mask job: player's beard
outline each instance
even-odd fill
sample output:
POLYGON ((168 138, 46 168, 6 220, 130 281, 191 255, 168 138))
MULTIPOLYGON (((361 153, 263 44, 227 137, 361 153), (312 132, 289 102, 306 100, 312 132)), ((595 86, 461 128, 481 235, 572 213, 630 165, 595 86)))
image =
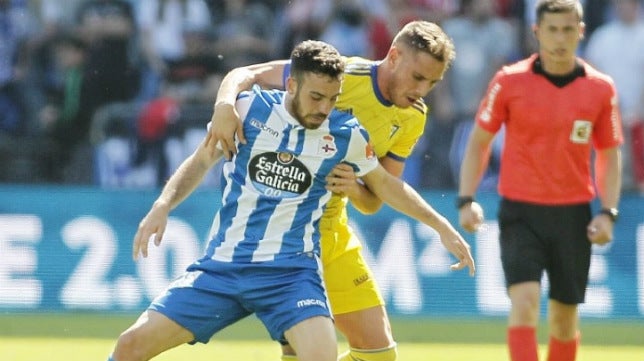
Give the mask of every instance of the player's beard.
POLYGON ((291 102, 292 114, 295 119, 305 128, 310 129, 315 129, 319 128, 322 122, 318 123, 312 122, 307 121, 307 117, 321 117, 326 120, 327 115, 319 113, 314 115, 312 114, 304 114, 301 104, 300 99, 300 91, 299 86, 291 102))

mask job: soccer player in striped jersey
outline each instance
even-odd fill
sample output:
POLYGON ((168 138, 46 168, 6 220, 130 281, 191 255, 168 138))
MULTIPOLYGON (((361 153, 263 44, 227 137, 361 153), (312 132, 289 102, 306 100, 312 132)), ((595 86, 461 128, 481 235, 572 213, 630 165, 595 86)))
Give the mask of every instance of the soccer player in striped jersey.
MULTIPOLYGON (((345 163, 391 206, 435 229, 444 245, 459 261, 451 267, 458 270, 467 267, 474 273, 474 263, 468 245, 448 221, 427 204, 411 187, 391 175, 380 166, 368 141, 368 135, 351 114, 334 109, 341 87, 344 63, 336 49, 321 41, 306 41, 296 46, 291 57, 292 68, 285 91, 254 89, 239 95, 235 108, 242 117, 247 143, 238 146, 238 153, 224 165, 225 185, 222 196, 222 206, 214 217, 212 231, 205 255, 188 267, 184 275, 175 280, 118 339, 109 361, 135 361, 148 360, 166 350, 185 343, 207 342, 219 330, 253 313, 263 322, 273 339, 293 345, 301 361, 336 361, 337 343, 320 267, 320 221, 324 207, 331 197, 330 189, 336 180, 335 165, 345 163)), ((194 190, 223 152, 209 148, 205 139, 192 155, 188 157, 171 177, 148 213, 140 223, 133 245, 133 258, 147 257, 149 240, 154 235, 155 245, 161 242, 169 213, 194 190)))
MULTIPOLYGON (((354 57, 348 58, 343 83, 343 89, 336 106, 355 115, 367 131, 379 162, 388 172, 397 177, 402 175, 405 161, 424 130, 427 117, 427 108, 423 99, 442 78, 456 55, 452 42, 438 25, 423 20, 407 23, 396 35, 385 58, 377 61, 354 57)), ((384 302, 372 273, 361 254, 361 244, 348 225, 346 206, 349 199, 357 209, 367 214, 376 212, 382 203, 369 188, 358 182, 350 168, 342 165, 336 169, 339 180, 333 188, 334 194, 326 209, 321 226, 323 271, 336 326, 348 341, 350 349, 340 356, 340 360, 393 361, 397 358, 396 344, 392 334, 384 302)), ((234 135, 243 142, 244 135, 233 106, 238 93, 256 83, 269 88, 284 87, 284 80, 288 74, 288 60, 282 60, 233 69, 223 80, 216 101, 210 134, 212 142, 219 142, 226 154, 235 152, 234 135)), ((283 360, 296 359, 286 344, 283 348, 283 360)))
POLYGON ((592 244, 604 244, 612 240, 621 184, 621 169, 620 146, 623 140, 615 86, 611 78, 599 72, 575 55, 584 32, 583 9, 579 0, 540 0, 536 6, 536 24, 532 27, 539 44, 539 52, 499 70, 491 81, 486 94, 479 107, 474 128, 470 136, 461 168, 459 196, 460 222, 464 229, 471 231, 478 229, 483 219, 483 210, 473 199, 489 157, 491 140, 503 125, 505 132, 498 189, 502 198, 499 213, 501 261, 503 266, 511 308, 508 319, 507 341, 511 361, 535 361, 539 360, 536 332, 539 318, 541 287, 540 282, 545 271, 549 280, 548 324, 550 336, 547 361, 574 361, 579 343, 578 304, 583 303, 588 280, 592 244), (590 203, 597 193, 603 210, 592 216, 590 203), (594 173, 590 166, 593 153, 595 160, 594 173))

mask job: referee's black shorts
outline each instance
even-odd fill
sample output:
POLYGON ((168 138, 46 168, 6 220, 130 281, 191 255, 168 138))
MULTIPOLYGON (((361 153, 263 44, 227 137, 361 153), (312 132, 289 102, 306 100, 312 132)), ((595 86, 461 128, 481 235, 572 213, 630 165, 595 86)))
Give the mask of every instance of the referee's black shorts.
POLYGON ((557 206, 546 206, 508 200, 503 198, 499 210, 500 245, 502 262, 507 286, 528 281, 541 281, 543 270, 547 273, 550 285, 549 298, 567 304, 578 304, 584 302, 591 257, 591 244, 588 239, 586 229, 591 219, 590 204, 581 204, 557 206))

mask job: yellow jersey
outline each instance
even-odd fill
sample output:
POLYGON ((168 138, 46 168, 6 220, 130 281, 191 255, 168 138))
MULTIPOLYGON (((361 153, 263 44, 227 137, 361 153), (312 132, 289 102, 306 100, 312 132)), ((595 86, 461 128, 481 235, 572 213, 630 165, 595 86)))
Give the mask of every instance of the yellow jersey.
MULTIPOLYGON (((357 57, 346 58, 346 64, 344 78, 342 85, 342 91, 336 104, 336 108, 350 113, 356 117, 369 134, 370 142, 378 158, 389 157, 403 161, 411 154, 414 146, 424 131, 428 109, 423 101, 419 100, 410 107, 406 108, 397 107, 384 98, 377 85, 377 70, 378 62, 357 57)), ((337 219, 343 215, 347 200, 335 194, 327 205, 322 219, 337 219)))

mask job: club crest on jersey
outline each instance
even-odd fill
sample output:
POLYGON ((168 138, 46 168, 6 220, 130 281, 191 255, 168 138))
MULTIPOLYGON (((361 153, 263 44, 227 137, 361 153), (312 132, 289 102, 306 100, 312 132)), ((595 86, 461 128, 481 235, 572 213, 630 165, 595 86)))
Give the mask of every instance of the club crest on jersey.
POLYGON ((579 144, 588 144, 592 133, 592 122, 585 120, 575 120, 573 124, 573 128, 570 136, 570 140, 574 143, 579 144))
POLYGON ((320 154, 327 158, 331 157, 335 155, 337 151, 337 147, 334 141, 334 137, 328 134, 323 136, 321 140, 319 142, 318 150, 318 154, 320 154))
POLYGON ((261 193, 266 196, 276 198, 291 198, 299 196, 309 189, 312 183, 312 175, 306 166, 296 158, 293 154, 285 152, 267 152, 256 155, 252 158, 249 163, 248 173, 253 186, 261 193))

